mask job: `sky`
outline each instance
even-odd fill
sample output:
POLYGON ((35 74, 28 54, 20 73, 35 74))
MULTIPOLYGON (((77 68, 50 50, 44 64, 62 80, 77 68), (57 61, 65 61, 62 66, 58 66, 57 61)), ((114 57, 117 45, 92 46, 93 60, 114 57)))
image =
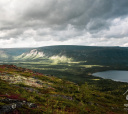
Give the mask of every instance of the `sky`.
POLYGON ((37 47, 53 45, 75 45, 96 46, 117 46, 128 47, 128 0, 0 0, 0 48, 26 47, 37 47))

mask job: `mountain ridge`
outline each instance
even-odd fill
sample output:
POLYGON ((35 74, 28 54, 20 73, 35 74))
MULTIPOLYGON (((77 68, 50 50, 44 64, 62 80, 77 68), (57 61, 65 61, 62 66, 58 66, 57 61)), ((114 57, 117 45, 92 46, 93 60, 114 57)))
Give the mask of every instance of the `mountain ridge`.
MULTIPOLYGON (((5 50, 0 49, 1 50, 5 52, 9 59, 10 60, 14 61, 15 60, 33 60, 31 59, 39 60, 44 58, 48 58, 48 59, 55 56, 58 57, 63 58, 61 57, 71 58, 75 61, 87 61, 88 64, 95 64, 106 65, 113 64, 111 65, 118 64, 122 64, 127 65, 128 63, 128 48, 126 47, 109 47, 85 46, 66 45, 65 45, 59 45, 55 46, 48 46, 35 48, 19 49, 3 49, 5 50)), ((4 58, 3 59, 4 61, 4 58)))

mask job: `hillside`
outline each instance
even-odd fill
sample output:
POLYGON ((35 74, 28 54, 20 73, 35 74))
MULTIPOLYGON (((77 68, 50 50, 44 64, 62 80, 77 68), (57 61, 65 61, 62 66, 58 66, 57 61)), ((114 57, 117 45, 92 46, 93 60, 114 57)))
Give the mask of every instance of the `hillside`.
MULTIPOLYGON (((25 114, 29 112, 30 114, 45 113, 62 114, 60 113, 69 114, 83 114, 88 113, 92 114, 97 113, 101 113, 108 114, 113 113, 119 114, 123 113, 127 113, 124 109, 123 104, 125 103, 125 99, 121 91, 113 91, 112 93, 99 91, 97 87, 95 86, 90 86, 86 83, 80 86, 72 82, 60 79, 56 77, 52 76, 46 76, 37 72, 32 71, 32 70, 19 67, 12 65, 0 65, 0 113, 8 113, 25 114)), ((126 87, 124 88, 125 90, 128 85, 126 84, 119 84, 118 88, 126 87)), ((116 81, 115 84, 117 84, 116 81)))
POLYGON ((72 81, 76 83, 85 83, 83 82, 96 83, 91 80, 95 78, 96 77, 92 77, 92 73, 103 71, 112 70, 128 70, 127 65, 128 67, 128 48, 126 47, 106 47, 86 46, 82 46, 65 45, 61 46, 49 46, 37 48, 16 48, 4 49, 0 49, 1 58, 0 59, 0 64, 12 64, 21 67, 30 69, 48 75, 54 75, 59 78, 63 78, 72 81), (4 56, 6 57, 1 57, 4 56))
POLYGON ((0 64, 12 64, 21 67, 30 69, 48 75, 54 75, 59 78, 64 78, 68 80, 72 81, 76 83, 85 83, 83 82, 96 83, 91 80, 95 78, 96 77, 92 77, 92 74, 96 72, 111 70, 128 70, 127 66, 128 64, 128 48, 126 47, 105 47, 85 46, 80 46, 65 45, 61 46, 49 46, 37 48, 16 48, 4 49, 0 49, 1 55, 0 64), (4 56, 6 57, 1 57, 4 56))
POLYGON ((0 61, 12 61, 13 60, 15 56, 19 56, 20 55, 33 49, 31 48, 0 48, 0 53, 1 57, 0 55, 0 61))
POLYGON ((0 56, 1 54, 0 59, 1 60, 8 60, 9 56, 9 55, 2 50, 0 50, 0 56))
POLYGON ((45 55, 50 56, 48 57, 55 55, 63 56, 64 55, 69 58, 73 58, 76 61, 87 61, 86 65, 87 64, 91 64, 106 65, 122 64, 124 65, 128 64, 128 48, 122 47, 102 47, 86 46, 48 46, 50 47, 46 47, 38 48, 37 50, 45 53, 45 55))
POLYGON ((49 59, 53 58, 57 60, 58 58, 60 61, 64 61, 62 60, 60 59, 66 59, 65 61, 70 60, 72 60, 68 62, 70 62, 75 61, 73 62, 81 61, 85 61, 87 62, 83 64, 96 65, 127 65, 128 63, 128 48, 126 47, 103 47, 85 46, 70 46, 67 45, 63 46, 49 46, 37 48, 31 48, 7 49, 0 49, 1 50, 0 52, 3 56, 2 52, 6 54, 6 58, 3 58, 1 59, 6 61, 9 60, 13 61, 17 60, 22 61, 27 60, 33 60, 33 59, 37 61, 43 59, 49 59), (8 58, 10 59, 7 59, 8 58))
POLYGON ((15 57, 14 59, 17 60, 25 60, 38 59, 42 58, 46 55, 42 52, 37 51, 37 49, 34 49, 29 52, 23 53, 20 55, 15 57))

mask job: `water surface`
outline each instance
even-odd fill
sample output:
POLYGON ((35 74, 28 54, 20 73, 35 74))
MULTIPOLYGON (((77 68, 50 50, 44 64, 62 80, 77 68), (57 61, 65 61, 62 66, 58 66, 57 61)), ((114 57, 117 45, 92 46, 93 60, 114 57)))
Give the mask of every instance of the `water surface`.
POLYGON ((114 70, 108 70, 110 71, 106 71, 94 73, 91 75, 95 76, 107 79, 111 79, 115 81, 128 82, 128 71, 114 70))

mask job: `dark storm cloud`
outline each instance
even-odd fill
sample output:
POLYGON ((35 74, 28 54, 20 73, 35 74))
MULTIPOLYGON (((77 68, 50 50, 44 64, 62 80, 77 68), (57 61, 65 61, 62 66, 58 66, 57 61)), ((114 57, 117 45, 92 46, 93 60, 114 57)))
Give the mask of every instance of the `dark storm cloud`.
MULTIPOLYGON (((0 3, 0 38, 2 39, 19 38, 19 37, 25 39, 32 36, 34 39, 38 41, 43 40, 49 40, 51 39, 57 41, 64 41, 66 40, 75 38, 79 36, 86 36, 86 33, 90 34, 90 37, 97 38, 103 37, 108 38, 119 38, 128 37, 128 34, 124 32, 124 33, 116 35, 110 28, 115 25, 113 24, 115 19, 119 18, 120 19, 119 23, 123 22, 120 20, 126 19, 128 16, 128 0, 74 0, 21 0, 23 1, 16 0, 1 0, 0 3)), ((126 27, 123 27, 124 31, 126 31, 126 27)))
MULTIPOLYGON (((69 23, 79 28, 80 26, 85 27, 86 27, 87 24, 93 21, 95 23, 96 23, 98 19, 101 20, 101 25, 100 23, 98 27, 102 27, 104 22, 105 27, 106 25, 107 20, 110 20, 119 17, 126 16, 128 13, 128 1, 126 0, 119 0, 121 1, 113 0, 73 0, 60 0, 62 1, 56 0, 47 0, 47 2, 33 2, 33 3, 29 8, 28 7, 24 13, 23 17, 26 21, 26 19, 31 20, 42 20, 43 22, 43 24, 45 24, 48 26, 55 25, 59 25, 61 26, 69 23)), ((94 27, 90 27, 92 28, 94 29, 94 27)), ((93 25, 95 26, 95 24, 93 25)), ((95 28, 97 29, 96 27, 95 28)))

